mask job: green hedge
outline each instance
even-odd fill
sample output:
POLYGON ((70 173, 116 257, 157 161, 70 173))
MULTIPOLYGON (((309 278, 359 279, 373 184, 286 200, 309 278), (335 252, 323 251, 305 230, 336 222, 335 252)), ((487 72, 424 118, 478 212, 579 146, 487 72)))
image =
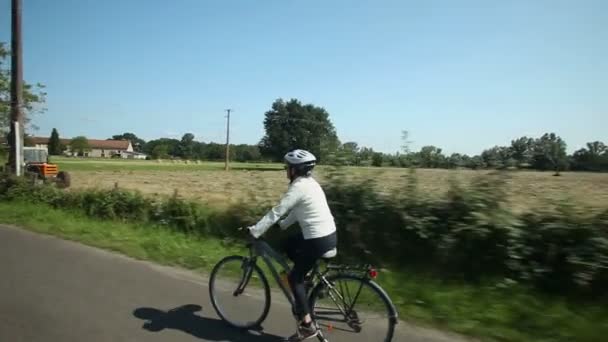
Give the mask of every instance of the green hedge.
MULTIPOLYGON (((330 205, 338 226, 340 255, 349 261, 368 262, 393 268, 418 269, 427 272, 474 281, 487 278, 527 283, 548 291, 563 293, 571 292, 604 295, 608 293, 608 210, 598 214, 589 214, 584 210, 573 205, 548 205, 546 210, 517 214, 506 208, 505 173, 482 176, 466 189, 453 182, 445 198, 440 200, 428 198, 418 190, 415 174, 411 173, 402 191, 392 194, 381 194, 372 190, 371 179, 359 183, 347 181, 339 172, 333 172, 325 189, 330 205)), ((225 210, 219 211, 180 198, 177 194, 169 198, 148 198, 139 193, 120 189, 106 190, 66 191, 50 186, 34 186, 21 179, 2 177, 0 181, 0 200, 23 200, 76 210, 97 218, 146 222, 170 227, 184 232, 222 237, 238 237, 234 228, 254 223, 268 209, 251 203, 240 203, 225 210)), ((269 237, 274 243, 283 237, 276 229, 269 237)))
POLYGON ((152 198, 143 196, 140 192, 116 188, 108 190, 64 191, 50 185, 33 185, 24 179, 4 176, 0 181, 0 201, 21 200, 36 203, 44 203, 56 208, 77 210, 90 216, 103 219, 145 222, 168 227, 184 232, 218 236, 235 236, 235 232, 229 229, 244 225, 248 214, 252 209, 242 205, 234 206, 224 211, 216 211, 194 202, 183 200, 176 195, 168 198, 152 198))
POLYGON ((443 200, 428 198, 417 189, 416 175, 410 174, 407 187, 398 193, 385 196, 371 191, 370 182, 350 183, 338 174, 331 179, 326 190, 331 208, 342 231, 340 235, 342 251, 347 250, 350 255, 365 256, 375 263, 412 266, 454 277, 475 281, 489 277, 529 283, 548 291, 608 294, 608 210, 593 214, 572 204, 548 203, 545 208, 517 215, 507 207, 506 185, 509 175, 505 172, 479 177, 466 189, 454 182, 443 200))

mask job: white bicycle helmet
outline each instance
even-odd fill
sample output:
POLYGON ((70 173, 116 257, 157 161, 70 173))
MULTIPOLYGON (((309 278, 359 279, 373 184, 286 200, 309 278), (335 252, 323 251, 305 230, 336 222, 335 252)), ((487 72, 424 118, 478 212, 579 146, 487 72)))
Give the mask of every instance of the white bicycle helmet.
POLYGON ((286 163, 292 166, 314 166, 316 163, 316 157, 311 153, 305 150, 297 149, 287 153, 284 157, 286 163))

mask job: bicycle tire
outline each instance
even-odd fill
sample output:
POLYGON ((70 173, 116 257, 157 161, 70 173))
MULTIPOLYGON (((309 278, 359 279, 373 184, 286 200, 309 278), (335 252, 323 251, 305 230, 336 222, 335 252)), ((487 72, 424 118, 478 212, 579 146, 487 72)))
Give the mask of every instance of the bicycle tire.
MULTIPOLYGON (((372 292, 378 296, 388 315, 387 318, 388 323, 386 335, 381 341, 386 342, 391 342, 393 338, 396 324, 397 324, 398 316, 396 309, 386 292, 375 282, 370 279, 353 275, 345 274, 336 274, 325 278, 331 283, 335 284, 342 280, 348 280, 362 283, 362 286, 366 286, 373 291, 372 292)), ((321 292, 328 288, 324 282, 320 282, 311 290, 309 297, 309 305, 313 319, 318 323, 321 318, 319 313, 315 310, 317 301, 321 292)))
POLYGON ((237 262, 242 264, 248 260, 242 256, 235 255, 225 257, 216 264, 210 276, 209 283, 209 292, 211 303, 219 317, 225 322, 231 326, 241 329, 248 329, 261 326, 260 325, 266 318, 269 312, 271 301, 271 294, 268 281, 260 267, 256 264, 250 265, 252 272, 256 273, 264 288, 263 293, 264 298, 262 298, 264 306, 260 317, 249 321, 245 324, 237 322, 226 315, 225 311, 218 302, 216 294, 216 284, 218 272, 223 266, 230 262, 237 262))

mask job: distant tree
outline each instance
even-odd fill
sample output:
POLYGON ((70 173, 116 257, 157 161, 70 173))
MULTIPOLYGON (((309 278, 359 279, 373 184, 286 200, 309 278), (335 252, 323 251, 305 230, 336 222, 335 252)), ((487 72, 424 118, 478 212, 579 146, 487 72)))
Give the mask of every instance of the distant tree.
POLYGON ((49 155, 61 155, 64 150, 64 146, 61 143, 60 139, 59 134, 56 128, 53 128, 48 144, 48 151, 49 155))
POLYGON ((151 157, 154 159, 159 159, 168 158, 169 156, 168 151, 169 153, 169 146, 164 144, 157 144, 159 145, 155 145, 150 153, 151 157))
POLYGON ((482 151, 481 157, 483 160, 486 167, 490 168, 501 169, 509 166, 513 163, 510 161, 511 157, 511 152, 510 148, 501 146, 495 146, 495 147, 482 151))
POLYGON ((389 166, 394 167, 401 167, 400 160, 400 153, 398 152, 394 154, 385 154, 384 157, 385 162, 387 162, 389 166))
POLYGON ((383 163, 383 154, 378 152, 377 152, 373 154, 372 159, 372 166, 379 167, 381 167, 383 163))
POLYGON ((512 139, 510 149, 511 157, 515 160, 518 167, 521 167, 530 164, 533 156, 534 139, 526 137, 522 137, 515 140, 512 139))
POLYGON ((129 132, 118 135, 113 135, 111 139, 108 140, 129 140, 132 144, 134 151, 140 152, 143 151, 144 145, 146 144, 145 140, 139 138, 133 133, 127 133, 129 132))
POLYGON ((361 159, 359 155, 359 148, 358 143, 354 142, 347 142, 341 145, 340 152, 340 157, 345 165, 353 165, 357 166, 360 165, 361 159))
MULTIPOLYGON (((0 135, 4 138, 10 129, 10 91, 11 87, 10 66, 10 51, 4 42, 0 42, 0 135)), ((35 85, 24 82, 23 89, 23 111, 24 119, 26 124, 30 123, 31 119, 34 114, 43 113, 45 110, 44 104, 46 100, 46 94, 44 91, 45 86, 39 83, 35 85)))
POLYGON ((287 102, 279 99, 272 104, 272 108, 265 113, 264 127, 266 133, 260 143, 260 148, 263 154, 277 161, 281 160, 286 152, 297 148, 309 150, 321 160, 335 152, 339 145, 335 129, 329 118, 329 114, 324 108, 315 106, 311 104, 303 105, 300 101, 293 99, 287 102))
POLYGON ((79 156, 83 156, 85 152, 87 152, 91 150, 88 140, 85 136, 78 136, 74 138, 73 138, 70 143, 70 148, 72 152, 77 154, 79 156))
POLYGON ((224 160, 225 156, 225 145, 216 143, 209 143, 206 147, 205 159, 210 160, 224 160))
POLYGON ((461 168, 466 166, 462 155, 458 153, 453 153, 447 160, 447 167, 450 168, 461 168))
POLYGON ((397 157, 399 164, 400 167, 406 167, 408 168, 419 164, 417 161, 417 157, 415 153, 409 153, 407 154, 398 154, 397 157))
POLYGON ((258 146, 252 145, 241 144, 235 146, 230 150, 235 152, 234 158, 236 161, 243 162, 259 161, 261 158, 261 154, 258 146))
POLYGON ((596 142, 591 142, 587 143, 587 146, 589 151, 591 155, 596 156, 605 156, 608 152, 608 147, 604 143, 599 141, 594 141, 596 142))
POLYGON ((417 155, 418 156, 419 166, 426 168, 433 168, 442 167, 445 163, 445 156, 442 155, 442 149, 434 146, 423 146, 420 151, 417 155))
POLYGON ((359 148, 357 142, 347 142, 342 144, 332 153, 325 157, 324 163, 334 165, 350 165, 354 166, 356 165, 360 165, 359 148))
POLYGON ((467 167, 473 169, 481 169, 485 168, 485 164, 481 156, 474 156, 470 158, 469 158, 467 162, 467 167))
POLYGON ((575 152, 572 157, 573 168, 577 170, 590 171, 608 171, 608 147, 602 142, 596 141, 587 143, 586 147, 575 152))
POLYGON ((157 139, 148 141, 144 146, 142 150, 146 153, 152 156, 154 148, 158 145, 167 145, 167 156, 175 157, 179 155, 179 148, 180 140, 174 139, 164 138, 160 138, 162 139, 157 139))
POLYGON ((535 140, 533 148, 533 154, 532 165, 535 169, 544 170, 554 170, 556 175, 567 167, 567 163, 566 144, 560 137, 553 133, 546 133, 540 139, 535 140))
POLYGON ((195 146, 197 142, 194 140, 195 136, 191 133, 187 133, 182 136, 182 138, 180 142, 179 141, 178 150, 178 156, 185 159, 192 159, 194 156, 195 146))
POLYGON ((366 147, 362 147, 359 152, 359 158, 361 162, 361 165, 365 165, 367 166, 371 165, 372 158, 375 153, 373 149, 371 148, 366 147))
POLYGON ((358 143, 354 142, 347 142, 342 145, 343 150, 347 152, 348 154, 353 155, 357 154, 359 152, 359 148, 358 143))
POLYGON ((469 168, 471 164, 471 157, 465 154, 464 154, 460 156, 461 162, 462 167, 467 168, 469 168))
POLYGON ((512 156, 503 161, 503 167, 506 168, 512 169, 520 167, 520 165, 516 159, 515 160, 512 156))
POLYGON ((194 144, 193 151, 193 155, 194 159, 196 159, 203 160, 207 158, 205 156, 207 144, 203 142, 197 142, 194 144))

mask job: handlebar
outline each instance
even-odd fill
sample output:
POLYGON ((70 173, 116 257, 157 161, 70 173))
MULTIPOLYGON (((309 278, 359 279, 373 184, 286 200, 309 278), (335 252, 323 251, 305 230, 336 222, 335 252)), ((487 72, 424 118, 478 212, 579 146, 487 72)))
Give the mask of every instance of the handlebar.
POLYGON ((263 240, 262 237, 256 238, 251 234, 247 228, 248 227, 241 227, 237 228, 237 232, 238 231, 245 234, 246 239, 250 242, 253 242, 263 240))

